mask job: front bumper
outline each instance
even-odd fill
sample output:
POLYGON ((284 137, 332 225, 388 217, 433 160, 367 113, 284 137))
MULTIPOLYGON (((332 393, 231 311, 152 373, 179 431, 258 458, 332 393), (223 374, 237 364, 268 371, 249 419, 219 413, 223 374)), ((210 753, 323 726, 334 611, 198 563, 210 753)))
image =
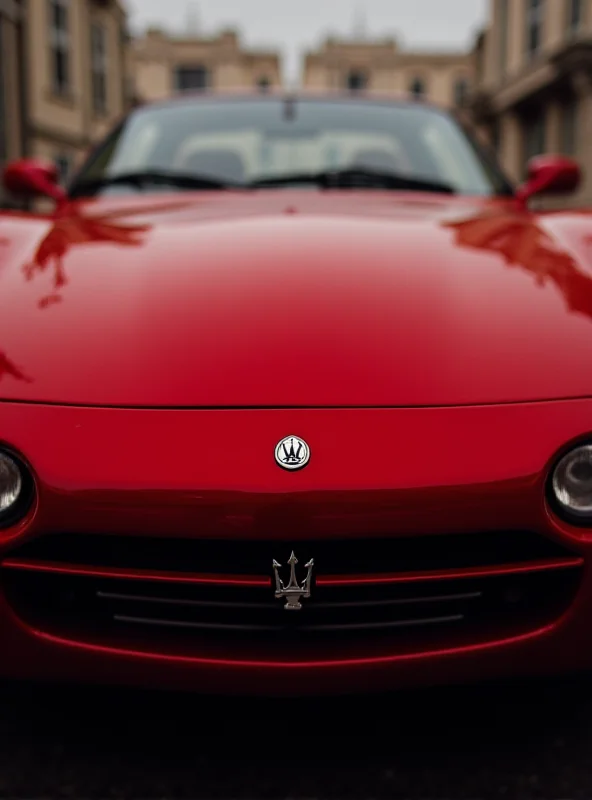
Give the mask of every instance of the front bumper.
MULTIPOLYGON (((566 443, 587 438, 592 428, 592 401, 573 401, 500 406, 444 409, 242 410, 207 411, 94 409, 4 404, 0 407, 0 438, 30 463, 37 485, 36 505, 24 522, 0 535, 0 645, 0 675, 7 677, 179 687, 202 691, 257 693, 339 692, 569 671, 592 667, 592 582, 588 566, 592 557, 592 532, 572 528, 556 520, 545 504, 545 483, 550 464, 566 443), (24 616, 8 591, 7 567, 28 544, 60 534, 75 536, 150 537, 157 542, 172 537, 192 541, 207 539, 227 542, 230 555, 233 542, 267 542, 283 549, 317 541, 339 553, 339 542, 357 542, 362 554, 369 541, 435 536, 500 532, 500 537, 517 530, 531 531, 562 548, 579 573, 577 590, 567 605, 541 621, 534 613, 532 624, 497 626, 491 633, 402 647, 394 639, 369 648, 355 640, 336 649, 274 645, 237 648, 223 640, 214 651, 162 647, 159 640, 113 639, 85 627, 85 622, 60 630, 24 616), (311 445, 311 464, 299 473, 287 473, 277 468, 273 456, 276 443, 291 432, 303 437, 311 445)), ((365 577, 385 573, 380 562, 365 577)), ((318 578, 331 574, 331 566, 321 565, 318 578)), ((261 564, 262 575, 271 573, 270 564, 261 564)), ((185 573, 197 572, 195 565, 188 564, 185 573)))

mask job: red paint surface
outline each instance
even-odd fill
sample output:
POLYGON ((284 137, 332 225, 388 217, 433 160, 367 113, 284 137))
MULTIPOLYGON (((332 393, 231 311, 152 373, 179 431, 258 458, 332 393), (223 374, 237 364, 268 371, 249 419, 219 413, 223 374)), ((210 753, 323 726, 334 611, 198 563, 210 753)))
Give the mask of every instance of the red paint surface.
MULTIPOLYGON (((570 443, 592 437, 592 280, 589 214, 572 212, 539 215, 519 210, 515 203, 401 193, 324 193, 313 191, 193 195, 97 202, 67 206, 54 216, 0 215, 0 441, 19 452, 35 473, 38 500, 26 520, 0 534, 0 559, 28 539, 57 531, 131 535, 276 539, 296 545, 301 538, 354 538, 529 529, 566 543, 586 565, 592 557, 592 529, 572 528, 556 519, 545 504, 545 482, 556 455, 570 443), (279 470, 272 457, 277 441, 292 432, 305 438, 313 451, 309 467, 295 474, 279 470)), ((550 625, 519 635, 416 654, 389 652, 374 658, 353 650, 347 659, 293 662, 237 658, 184 657, 66 640, 25 626, 0 593, 0 675, 160 685, 223 691, 333 691, 551 672, 592 666, 592 578, 586 568, 582 587, 570 611, 550 625)), ((317 579, 330 585, 330 568, 317 579)))
POLYGON ((0 392, 4 399, 79 404, 156 407, 161 406, 400 406, 499 403, 592 395, 590 322, 592 317, 592 273, 589 267, 589 225, 586 214, 569 213, 539 217, 517 211, 510 202, 500 203, 419 194, 267 191, 250 195, 226 194, 88 203, 61 213, 57 219, 0 218, 0 236, 8 239, 0 263, 0 350, 11 367, 3 370, 0 392))
MULTIPOLYGON (((592 539, 586 530, 565 527, 547 511, 543 483, 558 450, 592 430, 592 400, 571 401, 463 408, 356 410, 192 411, 68 408, 6 402, 0 406, 1 437, 26 456, 36 476, 39 497, 35 513, 23 524, 2 534, 0 549, 8 560, 19 542, 54 531, 136 535, 277 539, 297 546, 299 537, 350 538, 529 528, 566 543, 574 553, 574 565, 592 556, 592 539), (274 445, 287 430, 300 432, 310 444, 314 456, 306 470, 290 475, 273 463, 274 445), (251 442, 249 470, 237 455, 236 443, 251 442), (344 440, 355 459, 334 459, 344 440)), ((364 689, 369 678, 376 687, 569 669, 592 664, 592 637, 588 629, 592 605, 592 586, 587 569, 579 596, 568 614, 542 630, 497 642, 483 641, 449 651, 417 654, 383 653, 374 660, 355 650, 336 664, 339 680, 319 679, 313 662, 308 669, 281 667, 281 675, 262 679, 255 662, 247 667, 231 650, 223 659, 224 668, 209 656, 179 659, 163 654, 104 647, 34 631, 15 618, 5 602, 0 602, 0 636, 6 644, 0 674, 184 686, 188 688, 229 691, 292 691, 364 689)), ((324 674, 331 673, 330 662, 317 664, 324 674)), ((330 580, 330 564, 317 578, 330 580)), ((273 660, 268 660, 266 671, 273 675, 273 660)))

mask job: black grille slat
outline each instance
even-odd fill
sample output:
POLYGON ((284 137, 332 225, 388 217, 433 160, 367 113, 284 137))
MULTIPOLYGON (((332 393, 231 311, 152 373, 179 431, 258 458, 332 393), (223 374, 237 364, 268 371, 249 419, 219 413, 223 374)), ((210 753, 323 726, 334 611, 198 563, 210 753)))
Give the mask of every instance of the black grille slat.
POLYGON ((114 615, 112 619, 116 622, 126 622, 132 624, 154 626, 159 627, 182 628, 200 630, 233 631, 249 632, 262 631, 272 631, 277 629, 273 626, 257 625, 244 625, 222 624, 206 623, 175 620, 155 619, 122 615, 114 615))
MULTIPOLYGON (((220 601, 194 600, 167 597, 141 596, 133 594, 114 593, 101 591, 97 591, 96 596, 100 599, 136 603, 157 604, 198 607, 196 608, 204 608, 237 609, 236 608, 252 610, 269 608, 269 603, 254 603, 246 601, 242 603, 220 601)), ((355 602, 348 601, 338 602, 323 602, 314 604, 316 609, 338 609, 386 606, 409 605, 427 603, 443 603, 463 600, 476 599, 482 596, 481 592, 434 596, 426 596, 377 600, 362 600, 355 602)))
POLYGON ((293 548, 302 565, 314 557, 316 568, 325 574, 367 574, 459 569, 500 565, 566 557, 574 553, 547 538, 528 531, 499 531, 495 532, 444 535, 405 536, 379 539, 370 534, 362 539, 318 540, 305 539, 293 542, 251 539, 231 540, 201 538, 183 539, 166 536, 159 538, 140 536, 112 536, 93 534, 55 534, 42 536, 9 552, 10 558, 97 567, 211 574, 264 575, 269 573, 273 559, 285 564, 293 548))
POLYGON ((237 608, 250 610, 259 609, 267 609, 269 604, 262 603, 251 603, 247 601, 241 603, 235 602, 200 600, 192 600, 175 598, 159 597, 149 597, 130 594, 119 594, 101 591, 97 591, 96 595, 99 599, 112 600, 120 600, 126 602, 141 602, 149 604, 159 604, 176 605, 209 608, 220 608, 233 609, 237 608))
MULTIPOLYGON (((97 601, 87 595, 83 602, 97 614, 112 614, 121 616, 168 617, 181 621, 217 622, 221 629, 240 620, 247 626, 254 621, 271 624, 280 631, 288 625, 292 628, 311 629, 311 619, 334 628, 341 624, 357 624, 361 619, 368 627, 382 618, 392 623, 397 617, 451 616, 448 610, 443 614, 441 608, 464 607, 482 598, 482 591, 425 596, 425 588, 409 587, 392 585, 383 587, 330 588, 317 586, 314 591, 315 600, 305 601, 303 613, 288 616, 283 608, 283 601, 274 598, 271 586, 267 589, 243 589, 244 602, 196 599, 213 594, 206 588, 175 588, 158 586, 158 595, 106 591, 100 588, 96 593, 97 601), (261 597, 267 597, 267 602, 254 602, 261 597), (135 610, 143 607, 142 613, 135 610), (425 608, 433 609, 426 613, 425 608)), ((223 590, 216 593, 221 596, 223 590)))
POLYGON ((423 597, 402 598, 395 599, 370 601, 326 603, 319 603, 316 607, 323 608, 335 608, 360 607, 398 605, 409 605, 433 602, 451 602, 461 600, 476 599, 482 596, 482 592, 473 592, 469 593, 423 597))
MULTIPOLYGON (((409 619, 405 620, 388 621, 377 623, 361 623, 326 625, 307 625, 301 626, 300 630, 307 632, 351 631, 362 631, 383 630, 406 627, 417 627, 429 625, 437 625, 464 620, 464 615, 452 615, 447 617, 409 619)), ((175 627, 202 630, 231 630, 248 632, 253 631, 272 631, 281 630, 280 626, 234 625, 217 625, 213 624, 161 619, 116 615, 112 618, 117 622, 121 622, 158 627, 175 627)))
POLYGON ((301 630, 314 632, 333 631, 345 631, 362 630, 366 631, 410 627, 419 627, 429 625, 438 625, 447 623, 460 621, 464 619, 464 615, 459 614, 445 617, 425 618, 395 620, 382 622, 366 623, 337 624, 333 625, 304 625, 301 630))

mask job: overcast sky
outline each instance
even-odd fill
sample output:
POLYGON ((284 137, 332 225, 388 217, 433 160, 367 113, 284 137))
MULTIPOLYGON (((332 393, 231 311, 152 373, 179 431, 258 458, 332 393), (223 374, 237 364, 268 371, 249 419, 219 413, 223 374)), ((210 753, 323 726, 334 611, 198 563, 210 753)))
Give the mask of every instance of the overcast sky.
POLYGON ((356 27, 364 26, 368 36, 384 37, 393 34, 405 48, 451 49, 470 46, 476 32, 485 20, 488 0, 195 0, 124 0, 129 12, 132 29, 139 33, 149 24, 157 24, 175 33, 186 32, 189 25, 207 35, 227 26, 239 27, 246 45, 279 48, 284 52, 286 77, 291 81, 298 77, 299 56, 302 51, 317 44, 329 33, 349 37, 356 27))

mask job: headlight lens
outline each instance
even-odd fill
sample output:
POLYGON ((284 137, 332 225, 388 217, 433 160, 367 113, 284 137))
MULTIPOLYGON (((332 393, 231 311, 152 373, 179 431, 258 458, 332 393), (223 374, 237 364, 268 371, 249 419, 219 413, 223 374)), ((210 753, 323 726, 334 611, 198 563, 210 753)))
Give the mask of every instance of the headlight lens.
POLYGON ((553 492, 558 503, 569 514, 584 518, 589 517, 592 523, 592 445, 584 445, 573 450, 562 458, 555 469, 552 479, 553 492))
POLYGON ((0 521, 3 514, 10 512, 20 498, 23 487, 23 477, 19 466, 14 459, 4 453, 0 452, 0 521))

